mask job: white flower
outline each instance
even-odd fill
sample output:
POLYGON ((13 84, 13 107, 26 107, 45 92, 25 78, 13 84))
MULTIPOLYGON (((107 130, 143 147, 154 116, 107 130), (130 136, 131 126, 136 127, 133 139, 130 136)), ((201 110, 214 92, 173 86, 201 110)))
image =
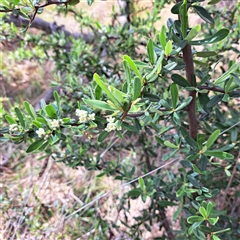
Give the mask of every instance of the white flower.
POLYGON ((111 116, 106 119, 109 123, 114 123, 115 120, 116 119, 111 116))
POLYGON ((13 124, 9 125, 9 130, 10 132, 14 132, 19 130, 19 126, 16 124, 13 124))
POLYGON ((116 127, 115 123, 111 122, 110 122, 106 125, 108 126, 104 129, 109 132, 116 129, 116 127))
POLYGON ((44 129, 43 128, 39 128, 36 132, 39 138, 46 136, 44 135, 46 134, 44 129))
POLYGON ((76 109, 76 114, 79 118, 80 123, 83 123, 87 121, 88 119, 87 118, 88 112, 84 110, 76 109))
POLYGON ((55 120, 50 120, 50 124, 52 129, 55 130, 60 127, 61 123, 62 125, 62 120, 61 119, 59 120, 53 119, 55 120))
POLYGON ((89 114, 88 119, 91 120, 95 120, 95 113, 91 113, 93 114, 89 114))

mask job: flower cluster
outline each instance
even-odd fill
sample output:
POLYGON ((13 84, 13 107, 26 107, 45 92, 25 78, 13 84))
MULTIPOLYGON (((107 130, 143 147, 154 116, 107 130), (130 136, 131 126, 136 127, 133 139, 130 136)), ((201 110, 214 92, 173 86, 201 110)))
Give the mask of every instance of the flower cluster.
POLYGON ((12 124, 10 125, 9 126, 9 131, 12 132, 10 133, 15 132, 19 130, 19 128, 18 124, 12 124))
POLYGON ((50 127, 54 130, 55 130, 60 127, 61 123, 62 125, 63 123, 62 119, 57 119, 59 120, 53 119, 55 120, 50 120, 50 127))
POLYGON ((76 116, 78 116, 79 120, 80 123, 84 123, 91 120, 95 120, 95 113, 93 113, 89 114, 88 112, 84 110, 76 109, 76 116))
POLYGON ((106 119, 108 123, 106 128, 104 129, 108 132, 118 129, 116 130, 121 130, 121 126, 119 127, 118 128, 115 122, 115 118, 114 118, 111 116, 106 119))

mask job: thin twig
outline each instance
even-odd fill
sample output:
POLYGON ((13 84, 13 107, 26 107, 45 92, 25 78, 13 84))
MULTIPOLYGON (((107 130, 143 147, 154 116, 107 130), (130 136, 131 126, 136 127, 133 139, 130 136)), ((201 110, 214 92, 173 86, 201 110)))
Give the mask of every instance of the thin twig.
POLYGON ((65 219, 69 219, 70 218, 74 215, 87 207, 91 206, 92 205, 101 199, 106 197, 118 190, 119 190, 134 182, 138 181, 138 179, 143 178, 154 173, 163 168, 171 164, 172 163, 177 161, 179 159, 175 159, 153 170, 152 171, 138 177, 128 182, 121 185, 117 188, 107 192, 101 195, 90 202, 86 204, 80 208, 69 215, 65 217, 65 219))
MULTIPOLYGON (((232 173, 232 174, 227 185, 226 189, 222 198, 222 202, 220 206, 220 210, 223 210, 225 205, 226 197, 230 187, 231 187, 232 182, 235 175, 236 174, 237 164, 235 163, 232 173)), ((238 162, 240 158, 240 151, 237 158, 238 162)))

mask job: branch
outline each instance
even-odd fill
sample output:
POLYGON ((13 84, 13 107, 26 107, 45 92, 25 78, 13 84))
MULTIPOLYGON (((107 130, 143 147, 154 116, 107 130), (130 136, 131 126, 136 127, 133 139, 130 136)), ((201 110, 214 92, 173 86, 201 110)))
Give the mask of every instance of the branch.
MULTIPOLYGON (((70 36, 76 39, 82 38, 86 43, 90 43, 94 41, 95 38, 93 33, 71 33, 70 31, 66 30, 64 26, 60 26, 55 23, 56 22, 50 23, 37 17, 36 17, 30 26, 30 28, 35 28, 43 31, 47 33, 47 34, 51 34, 54 32, 64 32, 64 33, 66 37, 70 37, 70 36)), ((19 16, 17 16, 13 14, 11 14, 5 21, 8 23, 14 23, 16 27, 22 27, 23 25, 28 26, 30 22, 30 21, 26 19, 19 16)))
MULTIPOLYGON (((132 113, 128 114, 126 115, 133 118, 136 118, 144 115, 145 114, 144 110, 143 112, 134 113, 130 114, 132 113)), ((169 111, 165 108, 158 108, 159 111, 169 111)))
MULTIPOLYGON (((217 87, 204 86, 200 86, 199 88, 198 86, 198 89, 203 90, 207 90, 214 91, 215 92, 226 93, 224 89, 217 87)), ((235 90, 237 91, 233 91, 230 93, 236 94, 240 94, 240 90, 235 90)))

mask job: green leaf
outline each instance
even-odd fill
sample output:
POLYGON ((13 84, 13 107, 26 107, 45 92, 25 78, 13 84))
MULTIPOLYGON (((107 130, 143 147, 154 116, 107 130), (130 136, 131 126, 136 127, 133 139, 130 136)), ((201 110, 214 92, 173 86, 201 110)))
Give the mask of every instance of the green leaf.
POLYGON ((211 1, 207 3, 210 5, 217 4, 217 3, 221 1, 222 0, 211 0, 211 1))
POLYGON ((212 202, 208 202, 207 205, 207 210, 206 208, 207 212, 207 216, 209 216, 211 214, 213 207, 213 206, 212 202))
POLYGON ((166 56, 170 56, 170 55, 172 51, 172 41, 169 40, 166 45, 164 51, 165 49, 165 54, 166 56))
POLYGON ((161 145, 165 144, 164 143, 164 142, 160 137, 156 136, 155 137, 156 141, 161 145))
POLYGON ((174 82, 180 86, 185 87, 191 87, 191 86, 187 80, 185 78, 178 74, 172 74, 171 78, 173 82, 174 82))
POLYGON ((127 94, 117 89, 112 86, 109 86, 109 89, 114 96, 117 101, 122 105, 124 104, 125 101, 126 103, 127 95, 127 94))
POLYGON ((160 97, 154 94, 148 93, 144 93, 144 96, 143 97, 148 99, 152 102, 159 102, 160 101, 160 97))
POLYGON ((95 0, 87 0, 88 5, 91 6, 94 1, 95 0))
POLYGON ((208 150, 210 151, 206 151, 205 150, 204 155, 208 156, 212 156, 223 160, 228 159, 234 159, 234 156, 233 155, 226 152, 221 152, 214 150, 208 150))
POLYGON ((38 128, 42 128, 42 123, 36 120, 33 120, 32 123, 34 125, 38 128))
POLYGON ((59 95, 57 91, 54 91, 53 93, 55 101, 56 101, 58 110, 60 113, 61 105, 60 107, 60 102, 59 95))
POLYGON ((174 149, 178 149, 178 146, 174 145, 174 144, 167 140, 168 141, 164 141, 164 145, 174 149))
POLYGON ((220 102, 222 100, 223 96, 223 94, 219 94, 211 98, 209 102, 207 103, 206 107, 210 108, 218 104, 218 102, 220 102))
POLYGON ((123 122, 122 125, 123 128, 129 131, 138 132, 138 128, 125 122, 123 122))
POLYGON ((155 66, 153 70, 146 76, 146 79, 149 80, 155 75, 158 75, 161 71, 162 67, 162 63, 164 56, 164 50, 163 52, 162 50, 161 55, 157 61, 155 66))
POLYGON ((218 54, 216 52, 212 51, 206 51, 202 52, 196 52, 196 56, 200 57, 205 58, 213 56, 216 56, 218 54))
POLYGON ((179 205, 175 203, 170 201, 164 200, 160 200, 162 201, 157 201, 157 202, 160 206, 166 208, 164 207, 171 206, 177 206, 179 205))
POLYGON ((94 95, 96 100, 100 100, 102 95, 102 88, 98 85, 96 85, 94 95))
POLYGON ((201 26, 199 25, 197 25, 193 27, 190 31, 185 39, 188 41, 190 41, 197 36, 201 29, 201 26))
POLYGON ((100 133, 98 137, 98 142, 102 142, 103 140, 107 138, 110 132, 104 131, 100 133))
POLYGON ((180 14, 181 28, 183 38, 185 38, 187 34, 188 23, 188 19, 187 4, 187 0, 183 0, 183 2, 181 6, 180 7, 180 11, 179 9, 180 14))
POLYGON ((214 20, 211 16, 207 11, 206 9, 200 6, 198 6, 194 5, 193 7, 196 13, 206 22, 212 24, 214 24, 214 20))
POLYGON ((100 109, 108 111, 115 111, 118 109, 114 108, 107 103, 103 101, 97 100, 87 99, 83 99, 84 103, 88 105, 90 105, 95 109, 100 109))
POLYGON ((140 78, 136 76, 133 81, 133 96, 132 100, 134 101, 135 100, 140 96, 142 85, 141 79, 140 78))
POLYGON ((175 112, 180 110, 184 108, 188 105, 189 105, 189 104, 192 100, 192 96, 189 96, 189 97, 183 100, 180 104, 175 110, 175 112))
POLYGON ((224 28, 220 30, 211 36, 201 40, 191 41, 188 43, 192 45, 197 45, 210 44, 218 42, 222 40, 228 36, 229 32, 229 30, 225 28, 224 28))
POLYGON ((95 81, 102 89, 112 101, 114 104, 115 105, 120 109, 122 109, 122 106, 121 105, 110 91, 103 81, 100 79, 99 75, 95 73, 94 75, 94 79, 95 81))
POLYGON ((190 224, 194 224, 196 222, 200 222, 204 221, 204 218, 200 216, 194 215, 195 216, 191 216, 187 218, 187 222, 190 224))
POLYGON ((208 221, 211 225, 214 225, 218 222, 219 218, 220 217, 215 217, 217 218, 209 218, 208 221))
POLYGON ((202 133, 204 134, 201 133, 198 133, 197 138, 198 148, 201 150, 202 149, 204 140, 205 140, 206 134, 202 133))
MULTIPOLYGON (((213 240, 221 240, 218 236, 214 235, 212 235, 213 240)), ((222 0, 218 0, 220 1, 222 0)))
POLYGON ((44 139, 41 139, 37 140, 34 142, 27 148, 26 152, 29 153, 34 151, 38 149, 45 141, 44 139))
POLYGON ((195 172, 199 174, 201 174, 201 172, 199 168, 194 164, 192 164, 192 167, 194 171, 195 172))
POLYGON ((173 219, 175 222, 178 218, 178 217, 180 214, 182 210, 182 207, 178 207, 178 209, 174 212, 173 219))
POLYGON ((161 29, 161 31, 159 35, 159 41, 162 47, 162 49, 165 49, 166 43, 166 27, 163 25, 161 29))
POLYGON ((147 46, 147 50, 150 62, 152 65, 155 63, 155 55, 153 43, 152 39, 149 39, 147 46))
POLYGON ((124 55, 123 58, 124 59, 128 62, 129 65, 137 76, 141 79, 142 79, 142 77, 139 71, 134 62, 128 55, 124 55))
POLYGON ((58 119, 57 118, 57 114, 55 109, 52 104, 50 104, 45 107, 46 112, 50 118, 58 119))
MULTIPOLYGON (((72 1, 68 2, 68 4, 73 6, 78 4, 80 1, 81 0, 70 0, 72 1)), ((89 1, 90 0, 88 0, 88 1, 89 1)))
POLYGON ((23 128, 25 128, 25 122, 24 117, 21 111, 18 107, 15 107, 15 111, 20 123, 23 128))
POLYGON ((205 208, 201 206, 199 209, 200 214, 206 219, 208 216, 207 212, 205 208))
POLYGON ((138 197, 142 194, 142 191, 139 189, 134 189, 128 192, 128 194, 129 197, 137 198, 138 197))
POLYGON ((26 110, 33 120, 34 119, 36 118, 36 114, 34 110, 33 106, 26 101, 25 100, 24 105, 26 110))
POLYGON ((188 41, 184 39, 185 40, 183 40, 177 44, 175 49, 171 52, 171 56, 175 56, 176 55, 181 51, 182 51, 182 50, 188 43, 188 41))
POLYGON ((144 191, 146 187, 145 188, 145 183, 142 177, 141 176, 138 180, 140 187, 143 191, 144 191))
POLYGON ((131 74, 128 62, 124 59, 123 61, 123 65, 127 81, 127 85, 128 87, 127 92, 130 93, 131 79, 131 74))
POLYGON ((178 151, 178 149, 177 149, 173 151, 164 155, 162 159, 162 161, 166 161, 175 155, 178 151))
POLYGON ((232 75, 230 74, 236 72, 239 68, 240 67, 240 63, 237 64, 233 64, 228 71, 223 74, 222 76, 215 80, 214 84, 218 84, 224 81, 230 77, 232 75))
POLYGON ((200 185, 199 181, 195 179, 192 175, 188 175, 187 177, 189 181, 194 187, 199 188, 200 186, 200 185))
POLYGON ((172 98, 172 104, 174 109, 175 109, 178 101, 178 90, 176 84, 177 83, 172 83, 170 87, 171 94, 172 98))
POLYGON ((17 123, 10 115, 6 115, 5 117, 6 121, 10 124, 17 124, 17 123))
POLYGON ((208 148, 206 149, 209 149, 217 139, 219 137, 220 131, 221 130, 215 130, 210 136, 208 140, 207 141, 206 145, 204 145, 208 148))

